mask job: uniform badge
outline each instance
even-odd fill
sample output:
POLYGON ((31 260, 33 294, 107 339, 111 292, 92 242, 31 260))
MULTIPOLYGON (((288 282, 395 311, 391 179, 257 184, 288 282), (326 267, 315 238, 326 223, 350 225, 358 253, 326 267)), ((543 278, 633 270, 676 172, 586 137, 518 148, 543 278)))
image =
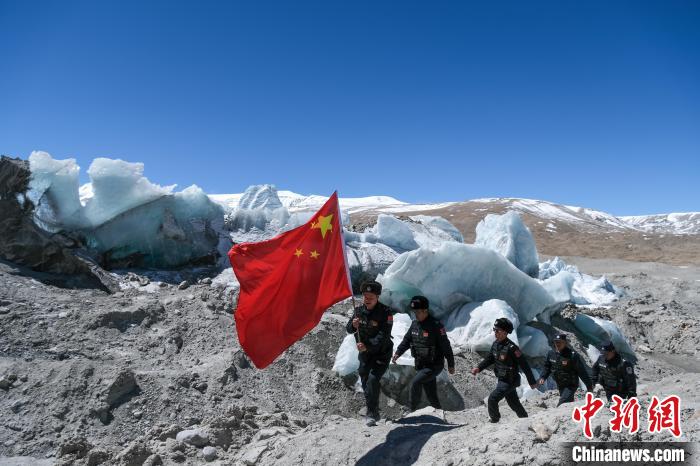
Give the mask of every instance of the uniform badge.
POLYGON ((393 314, 392 316, 391 314, 387 316, 387 322, 392 323, 393 323, 393 314))
POLYGON ((562 360, 562 365, 564 365, 564 366, 568 365, 568 360, 562 360))
POLYGON ((370 322, 371 326, 375 327, 379 325, 379 323, 378 322, 374 320, 370 320, 370 322))
POLYGON ((520 358, 522 354, 520 350, 515 350, 515 352, 514 353, 517 358, 520 358))
POLYGON ((429 336, 429 332, 428 331, 424 331, 423 333, 423 337, 427 337, 429 336))
POLYGON ((505 360, 506 358, 507 357, 503 354, 500 355, 500 360, 505 360))

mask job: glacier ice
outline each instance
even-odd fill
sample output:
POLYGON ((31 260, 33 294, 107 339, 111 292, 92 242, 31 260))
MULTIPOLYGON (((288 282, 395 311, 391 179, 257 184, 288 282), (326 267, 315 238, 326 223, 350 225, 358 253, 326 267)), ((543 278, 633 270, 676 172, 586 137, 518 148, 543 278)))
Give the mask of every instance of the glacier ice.
POLYGON ((601 355, 600 351, 595 345, 589 344, 586 350, 586 353, 589 359, 592 363, 595 363, 600 356, 601 355))
POLYGON ((453 242, 446 242, 435 248, 422 248, 401 254, 377 280, 385 286, 382 296, 395 310, 406 310, 411 297, 420 294, 428 297, 431 303, 431 311, 436 318, 443 319, 451 312, 466 303, 474 301, 486 301, 492 299, 500 299, 508 303, 517 314, 521 322, 528 322, 554 304, 554 300, 539 283, 519 270, 505 258, 494 251, 480 247, 453 242))
POLYGON ((600 318, 578 313, 575 318, 574 323, 575 327, 590 341, 596 346, 598 346, 607 340, 612 341, 617 351, 625 356, 633 362, 636 362, 636 356, 628 341, 624 336, 619 328, 614 322, 600 318))
POLYGON ((355 335, 349 334, 343 340, 336 354, 332 370, 336 372, 342 377, 351 374, 359 369, 358 351, 356 345, 355 335))
POLYGON ((461 234, 453 225, 441 217, 419 216, 410 217, 409 220, 403 220, 387 214, 378 214, 376 225, 361 232, 345 231, 345 238, 346 242, 382 243, 399 252, 403 252, 421 247, 436 247, 444 242, 451 241, 462 242, 461 234))
POLYGON ((47 231, 52 232, 60 231, 65 226, 71 228, 82 227, 84 222, 82 215, 82 206, 78 195, 79 181, 79 169, 75 159, 55 160, 47 152, 35 151, 29 155, 29 161, 31 176, 28 190, 25 196, 35 205, 34 216, 35 223, 47 231))
POLYGON ((289 219, 289 213, 286 207, 283 206, 278 196, 277 189, 272 185, 267 184, 263 185, 253 185, 248 187, 240 199, 237 209, 233 211, 228 222, 229 230, 247 232, 255 229, 262 232, 271 231, 270 237, 280 232, 289 219))
POLYGON ((538 257, 535 243, 531 233, 525 225, 517 212, 510 211, 502 215, 489 214, 477 224, 475 245, 494 250, 505 257, 519 269, 531 277, 538 277, 538 257))
POLYGON ((621 290, 617 289, 609 282, 605 276, 595 278, 585 274, 580 273, 575 267, 567 266, 557 273, 544 280, 539 281, 542 285, 552 297, 556 303, 560 304, 573 303, 579 305, 587 305, 606 306, 617 300, 622 294, 621 290))
POLYGON ((386 245, 379 243, 352 242, 346 245, 346 255, 352 283, 358 287, 363 282, 367 280, 373 280, 379 274, 385 271, 389 266, 399 255, 396 251, 386 245))
POLYGON ((131 163, 120 160, 113 160, 105 158, 96 158, 92 163, 87 172, 91 180, 93 196, 87 200, 84 209, 88 227, 98 226, 131 209, 148 203, 172 193, 176 185, 163 187, 152 183, 143 176, 144 167, 143 163, 131 163))
POLYGON ((210 200, 201 189, 193 185, 180 192, 173 193, 174 186, 163 187, 153 184, 143 176, 143 164, 101 158, 95 159, 88 170, 91 181, 90 187, 81 191, 78 184, 79 168, 73 159, 55 160, 46 152, 33 152, 29 157, 31 176, 27 197, 35 204, 35 223, 49 232, 63 231, 78 237, 104 267, 175 267, 192 263, 213 263, 217 256, 223 257, 231 242, 223 232, 223 209, 210 200), (80 191, 84 195, 81 204, 80 191))
POLYGON ((567 265, 562 259, 557 256, 552 259, 546 261, 539 264, 539 279, 544 280, 549 278, 557 274, 562 271, 567 271, 574 274, 580 273, 577 267, 572 265, 567 265))
POLYGON ((443 217, 422 215, 410 216, 410 219, 424 225, 437 236, 441 232, 446 234, 453 240, 460 243, 464 242, 463 236, 459 230, 451 223, 443 217))
POLYGON ((396 218, 390 215, 380 214, 377 219, 375 229, 377 241, 400 250, 412 250, 420 247, 414 238, 413 233, 407 224, 396 218))
POLYGON ((517 330, 519 345, 523 353, 529 357, 535 358, 538 357, 546 357, 550 349, 549 342, 546 335, 540 330, 528 325, 522 325, 517 330))
MULTIPOLYGON (((467 351, 489 351, 494 340, 493 324, 497 318, 507 317, 513 324, 516 329, 520 322, 518 316, 507 302, 497 299, 492 299, 484 302, 478 302, 468 303, 462 306, 457 310, 452 312, 444 322, 447 332, 455 353, 467 351)), ((513 332, 508 337, 518 345, 518 335, 513 332)))

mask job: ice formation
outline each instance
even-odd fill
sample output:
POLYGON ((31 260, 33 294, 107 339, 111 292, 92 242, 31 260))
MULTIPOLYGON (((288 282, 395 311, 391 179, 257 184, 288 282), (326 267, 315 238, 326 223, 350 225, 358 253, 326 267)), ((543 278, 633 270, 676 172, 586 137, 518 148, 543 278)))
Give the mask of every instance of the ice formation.
POLYGON ((421 216, 412 217, 409 221, 401 220, 393 216, 385 214, 378 214, 376 225, 361 233, 355 232, 345 232, 345 238, 347 243, 383 243, 398 252, 403 252, 421 247, 436 247, 444 242, 451 241, 462 242, 461 234, 446 220, 439 217, 421 216))
POLYGON ((567 271, 573 273, 579 273, 577 266, 568 265, 560 258, 558 256, 546 261, 539 264, 539 274, 538 278, 541 280, 547 279, 557 274, 562 271, 567 271))
MULTIPOLYGON (((493 299, 483 302, 477 302, 465 304, 449 315, 444 324, 455 353, 467 351, 489 351, 494 340, 493 324, 496 319, 503 317, 508 318, 513 324, 516 329, 520 323, 518 316, 507 302, 497 299, 493 299)), ((518 344, 518 335, 514 332, 508 336, 513 341, 518 344)))
POLYGON ((459 230, 450 222, 442 217, 436 216, 417 215, 409 217, 412 220, 422 224, 435 233, 434 229, 440 230, 440 231, 445 233, 453 240, 460 243, 464 242, 463 236, 459 230))
POLYGON ((494 250, 505 257, 519 269, 531 277, 538 277, 538 256, 534 240, 530 231, 525 225, 517 212, 510 211, 502 215, 490 214, 477 224, 475 245, 494 250))
POLYGON ((520 348, 524 354, 530 357, 544 357, 548 354, 550 347, 547 336, 539 329, 526 325, 522 325, 517 330, 517 334, 520 348))
POLYGON ((607 340, 612 341, 617 351, 625 356, 633 362, 636 362, 636 356, 628 341, 624 336, 619 328, 614 322, 596 317, 583 314, 577 314, 574 320, 574 325, 585 337, 589 341, 598 346, 607 340))
POLYGON ((230 242, 223 232, 223 209, 209 199, 201 189, 193 185, 180 192, 173 193, 174 186, 163 187, 153 184, 143 176, 143 164, 101 158, 95 159, 88 170, 91 181, 90 188, 83 189, 82 203, 78 183, 79 169, 74 159, 55 160, 46 152, 33 152, 29 158, 31 177, 27 196, 35 205, 35 223, 49 232, 65 231, 74 232, 83 239, 88 250, 101 258, 100 262, 107 267, 131 266, 152 267, 175 267, 194 262, 211 262, 226 252, 230 242))
POLYGON ((546 279, 541 281, 542 285, 552 297, 556 303, 561 304, 571 303, 579 305, 585 305, 606 306, 617 300, 623 293, 616 288, 603 276, 597 279, 588 275, 580 273, 575 267, 566 266, 562 270, 546 279))
POLYGON ((232 214, 229 222, 229 229, 236 231, 248 232, 253 229, 261 231, 272 230, 273 234, 281 231, 289 219, 289 211, 284 207, 279 199, 276 188, 272 185, 255 185, 248 187, 240 199, 237 209, 232 214))
POLYGON ((401 254, 378 279, 384 286, 383 297, 395 310, 405 310, 411 297, 420 294, 427 296, 431 304, 431 310, 437 318, 442 319, 467 302, 500 299, 508 303, 517 314, 521 322, 529 322, 555 303, 553 299, 537 281, 524 274, 506 259, 494 251, 480 247, 453 242, 445 242, 435 249, 423 248, 401 254))
POLYGON ((60 231, 65 224, 69 229, 83 226, 82 208, 78 194, 79 178, 79 169, 75 159, 55 160, 46 152, 34 151, 29 158, 30 169, 32 174, 26 196, 35 205, 34 216, 35 223, 46 230, 52 232, 60 231))

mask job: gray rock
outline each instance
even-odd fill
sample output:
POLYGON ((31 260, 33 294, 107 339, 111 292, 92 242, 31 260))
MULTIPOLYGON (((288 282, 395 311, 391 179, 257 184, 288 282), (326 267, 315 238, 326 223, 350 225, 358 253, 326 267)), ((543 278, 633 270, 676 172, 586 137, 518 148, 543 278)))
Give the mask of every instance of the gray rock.
POLYGON ((178 285, 178 289, 180 290, 184 290, 188 288, 190 285, 188 281, 186 280, 184 281, 183 281, 178 285))
POLYGON ((207 433, 200 429, 196 428, 197 429, 184 430, 178 433, 176 437, 176 441, 182 442, 198 447, 203 447, 209 443, 209 437, 207 433))
POLYGON ((23 400, 16 400, 11 404, 10 408, 13 413, 19 413, 19 412, 24 404, 25 404, 23 400))
POLYGON ((216 448, 210 446, 206 446, 202 451, 203 456, 206 461, 212 461, 216 459, 218 455, 217 452, 216 448))
POLYGON ((552 434, 552 430, 547 426, 541 422, 535 422, 529 426, 529 429, 535 433, 536 441, 541 442, 546 442, 550 439, 552 434))
POLYGON ((17 380, 17 376, 14 374, 4 375, 0 380, 0 389, 7 390, 8 390, 12 387, 13 383, 17 380))
POLYGON ((104 400, 106 404, 113 408, 121 404, 127 398, 131 395, 135 394, 139 389, 133 371, 126 369, 121 371, 109 385, 104 400))

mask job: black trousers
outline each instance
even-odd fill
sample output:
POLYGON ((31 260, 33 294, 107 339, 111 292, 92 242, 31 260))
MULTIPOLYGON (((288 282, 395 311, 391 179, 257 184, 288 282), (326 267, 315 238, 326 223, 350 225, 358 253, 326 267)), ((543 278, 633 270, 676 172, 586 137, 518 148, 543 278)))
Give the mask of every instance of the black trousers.
POLYGON ((573 402, 575 393, 579 386, 566 386, 564 387, 559 387, 560 398, 557 407, 564 403, 573 402))
POLYGON ((491 393, 488 399, 488 412, 491 419, 497 422, 500 418, 500 414, 498 404, 504 397, 510 407, 520 418, 527 417, 527 413, 518 398, 516 390, 518 384, 510 384, 505 381, 499 380, 495 389, 491 393))
POLYGON ((409 403, 411 411, 415 411, 420 403, 422 395, 423 389, 431 406, 437 409, 441 409, 441 405, 437 395, 437 383, 436 378, 442 370, 442 368, 422 368, 417 370, 417 372, 410 384, 409 403))
POLYGON ((365 398, 368 414, 377 412, 380 392, 380 381, 388 367, 389 360, 382 356, 379 358, 374 357, 364 358, 360 357, 360 366, 358 370, 365 398))

